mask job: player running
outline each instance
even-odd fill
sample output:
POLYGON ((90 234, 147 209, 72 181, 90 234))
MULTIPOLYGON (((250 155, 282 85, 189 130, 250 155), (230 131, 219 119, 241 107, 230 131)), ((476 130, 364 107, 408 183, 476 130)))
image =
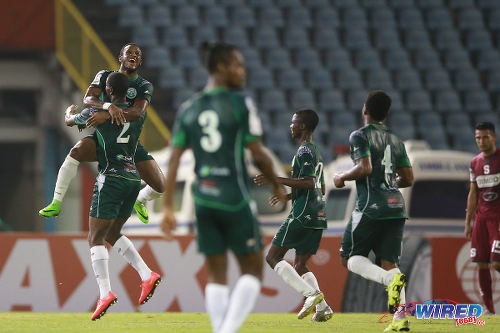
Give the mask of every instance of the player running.
POLYGON ((487 309, 492 314, 496 314, 492 297, 493 292, 490 268, 490 262, 496 271, 500 272, 500 200, 498 199, 500 192, 500 152, 495 143, 496 139, 495 126, 489 122, 481 122, 475 128, 475 137, 477 145, 481 153, 473 158, 470 165, 470 189, 468 197, 465 225, 465 237, 471 241, 471 247, 470 254, 471 260, 478 264, 479 285, 483 301, 487 309), (474 220, 473 227, 470 225, 474 220))
MULTIPOLYGON (((153 94, 153 84, 138 75, 137 70, 142 63, 142 52, 138 45, 129 42, 121 48, 119 59, 120 67, 119 71, 128 77, 129 86, 127 92, 127 108, 122 109, 110 103, 110 98, 106 92, 105 86, 107 77, 115 71, 105 70, 98 72, 94 80, 88 88, 83 101, 85 105, 97 109, 103 109, 109 112, 95 112, 87 122, 87 127, 99 125, 110 119, 112 123, 120 124, 138 119, 144 114, 153 94)), ((59 170, 52 202, 46 207, 40 210, 39 214, 44 217, 58 216, 60 214, 62 202, 70 183, 75 176, 80 162, 92 162, 97 160, 96 154, 97 136, 94 134, 81 139, 71 150, 59 170)), ((134 158, 137 168, 141 177, 148 185, 140 191, 134 207, 141 221, 145 223, 149 222, 148 212, 143 202, 160 197, 164 190, 163 175, 155 160, 148 153, 139 142, 134 158)))
MULTIPOLYGON (((345 186, 344 181, 356 180, 357 203, 343 236, 341 251, 342 264, 351 271, 368 279, 387 286, 389 313, 395 313, 401 303, 405 303, 406 276, 401 273, 397 265, 400 257, 403 232, 406 217, 404 200, 398 188, 411 186, 413 182, 413 172, 403 142, 384 125, 392 101, 385 92, 378 90, 369 93, 362 111, 364 127, 352 132, 349 138, 351 157, 356 165, 344 173, 335 175, 333 180, 336 187, 340 188, 345 186), (368 253, 373 250, 381 267, 374 264, 368 259, 368 253)), ((385 331, 409 331, 409 320, 399 311, 385 331)))
MULTIPOLYGON (((274 237, 266 258, 267 262, 285 282, 306 298, 304 305, 298 314, 298 319, 303 319, 316 307, 316 312, 312 319, 314 321, 326 321, 332 318, 333 312, 325 301, 315 276, 307 267, 307 261, 318 251, 323 231, 327 226, 325 215, 325 202, 323 198, 325 190, 322 159, 318 149, 312 137, 319 120, 317 114, 313 110, 305 109, 298 111, 293 115, 290 127, 292 138, 299 140, 299 147, 292 161, 292 178, 286 178, 278 177, 278 183, 291 187, 293 192, 287 195, 287 199, 292 201, 292 209, 289 215, 274 237), (284 258, 289 249, 295 249, 296 254, 293 268, 284 258)), ((254 182, 259 185, 269 183, 265 175, 259 175, 254 178, 254 182)), ((278 203, 278 197, 272 196, 269 204, 274 205, 278 203)))
POLYGON ((250 195, 250 186, 244 158, 244 147, 250 148, 255 163, 271 181, 275 194, 284 201, 284 194, 276 181, 271 161, 262 148, 260 137, 262 133, 261 125, 252 101, 229 89, 241 87, 246 76, 243 57, 236 47, 223 43, 205 43, 202 48, 205 63, 210 75, 205 90, 196 94, 181 106, 174 127, 172 142, 172 149, 166 183, 164 218, 162 222, 162 229, 167 238, 171 238, 176 223, 174 215, 173 201, 177 171, 181 155, 189 146, 193 151, 196 160, 195 169, 197 179, 193 186, 193 190, 197 222, 199 251, 205 255, 208 272, 208 282, 205 289, 205 305, 210 318, 213 331, 221 333, 236 332, 253 308, 261 288, 263 262, 261 237, 256 216, 256 206, 250 195), (242 276, 238 279, 230 297, 227 283, 227 249, 232 250, 236 256, 242 276))

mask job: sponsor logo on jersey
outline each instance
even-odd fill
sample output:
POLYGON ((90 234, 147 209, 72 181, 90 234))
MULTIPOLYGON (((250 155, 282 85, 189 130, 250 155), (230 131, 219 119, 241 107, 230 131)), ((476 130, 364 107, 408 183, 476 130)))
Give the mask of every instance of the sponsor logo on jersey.
POLYGON ((212 167, 207 165, 203 165, 200 169, 200 176, 202 177, 215 176, 221 176, 225 177, 230 176, 230 171, 228 168, 224 167, 212 167))
POLYGON ((137 90, 135 88, 131 87, 129 87, 127 91, 127 96, 125 96, 129 99, 134 99, 137 95, 137 90))
POLYGON ((486 175, 481 175, 476 177, 476 180, 478 188, 484 188, 496 186, 500 184, 500 173, 496 173, 498 174, 486 175))
POLYGON ((132 163, 133 161, 132 157, 123 155, 122 154, 118 154, 117 153, 116 158, 118 161, 123 161, 128 163, 132 163))
POLYGON ((483 200, 487 202, 491 202, 497 199, 498 197, 498 193, 494 192, 486 192, 482 194, 482 196, 483 200))

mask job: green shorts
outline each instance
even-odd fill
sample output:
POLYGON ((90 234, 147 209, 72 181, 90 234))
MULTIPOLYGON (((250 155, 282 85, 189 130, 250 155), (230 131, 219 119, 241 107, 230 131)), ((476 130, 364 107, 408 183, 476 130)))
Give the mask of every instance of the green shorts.
POLYGON ((289 249, 296 249, 296 255, 311 254, 316 254, 322 237, 323 229, 316 229, 306 228, 297 220, 289 217, 280 227, 280 228, 271 242, 275 245, 289 249))
POLYGON ((132 181, 121 178, 99 174, 97 177, 93 192, 92 202, 89 215, 92 217, 106 219, 114 219, 118 217, 123 217, 128 218, 131 214, 135 202, 140 189, 140 181, 132 181))
POLYGON ((262 241, 258 223, 255 212, 257 210, 250 207, 255 203, 250 203, 238 211, 228 211, 217 209, 195 204, 195 209, 197 221, 198 237, 198 247, 200 252, 206 255, 213 255, 225 253, 229 247, 235 254, 248 254, 257 252, 262 249, 262 241))
MULTIPOLYGON (((154 159, 142 145, 139 140, 137 145, 136 154, 135 152, 134 159, 135 163, 140 162, 147 160, 152 160, 154 159)), ((95 141, 95 142, 97 146, 98 143, 97 137, 94 131, 94 134, 86 136, 86 137, 95 141)))
POLYGON ((373 220, 359 212, 353 212, 350 220, 347 225, 343 236, 342 245, 340 252, 341 257, 347 259, 352 256, 357 255, 368 257, 369 252, 373 250, 378 261, 382 259, 397 264, 401 255, 403 233, 405 221, 405 218, 397 219, 373 220))

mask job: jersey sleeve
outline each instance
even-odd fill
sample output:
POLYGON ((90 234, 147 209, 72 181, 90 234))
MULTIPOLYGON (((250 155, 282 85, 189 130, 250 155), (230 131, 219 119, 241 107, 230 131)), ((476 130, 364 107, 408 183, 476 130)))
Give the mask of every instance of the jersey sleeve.
POLYGON ((184 110, 181 106, 181 110, 178 111, 178 116, 174 124, 172 135, 171 145, 174 147, 185 147, 189 146, 188 138, 187 133, 186 127, 184 123, 184 119, 183 114, 184 114, 184 110))
POLYGON ((350 150, 351 158, 355 161, 371 155, 370 150, 369 142, 365 134, 361 130, 357 130, 352 132, 349 138, 350 150))
POLYGON ((139 88, 139 90, 136 98, 139 99, 145 99, 149 102, 147 103, 151 103, 151 101, 154 89, 153 85, 148 81, 144 80, 146 81, 143 81, 139 88))
POLYGON ((75 114, 75 116, 74 121, 76 125, 86 125, 87 120, 96 112, 106 112, 108 111, 92 108, 85 108, 85 109, 80 112, 81 113, 75 114))
POLYGON ((258 141, 262 135, 262 125, 259 117, 257 113, 257 109, 253 100, 251 97, 247 96, 244 99, 246 111, 243 118, 244 122, 244 142, 247 143, 258 141))
POLYGON ((469 172, 470 178, 470 182, 476 182, 476 177, 474 169, 475 169, 475 160, 473 159, 470 164, 469 172))
POLYGON ((301 146, 297 154, 297 158, 301 169, 299 174, 304 177, 305 176, 316 177, 315 170, 314 158, 312 150, 307 146, 301 146))
POLYGON ((400 149, 401 155, 397 162, 396 168, 405 167, 411 167, 411 164, 407 155, 405 147, 403 142, 400 142, 400 149))
POLYGON ((96 75, 93 81, 91 82, 90 87, 93 88, 98 88, 102 91, 105 92, 106 82, 107 75, 103 75, 108 71, 104 70, 100 70, 96 75))

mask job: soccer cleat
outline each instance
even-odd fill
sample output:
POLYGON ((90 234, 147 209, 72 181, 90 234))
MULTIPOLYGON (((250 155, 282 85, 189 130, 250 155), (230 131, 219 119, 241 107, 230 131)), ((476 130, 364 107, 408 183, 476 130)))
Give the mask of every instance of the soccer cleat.
POLYGON ((111 290, 106 297, 98 300, 96 309, 91 318, 92 321, 99 319, 104 315, 109 307, 117 303, 117 297, 111 290))
POLYGON ((328 305, 326 308, 320 311, 316 311, 311 320, 317 322, 325 322, 332 318, 333 316, 333 311, 328 305))
POLYGON ((43 216, 44 217, 52 217, 52 216, 56 217, 60 214, 61 206, 62 203, 59 201, 54 199, 49 205, 39 211, 39 215, 43 216))
POLYGON ((160 283, 161 282, 161 278, 159 274, 152 272, 150 278, 147 280, 142 282, 141 285, 141 295, 139 299, 139 305, 141 305, 147 302, 153 295, 156 288, 160 283))
POLYGON ((385 328, 384 332, 389 332, 396 331, 394 332, 410 331, 409 324, 409 320, 405 318, 398 321, 397 322, 394 318, 390 325, 386 328, 385 328))
POLYGON ((137 200, 136 200, 134 204, 134 209, 136 212, 139 218, 142 222, 146 224, 149 222, 149 218, 147 209, 143 203, 137 200))
POLYGON ((309 315, 312 311, 314 307, 324 299, 324 296, 322 292, 318 291, 317 291, 312 295, 308 297, 307 297, 302 308, 298 314, 298 319, 302 319, 309 315))
POLYGON ((394 314, 400 304, 401 298, 400 292, 406 285, 406 276, 401 273, 395 273, 393 278, 388 285, 386 289, 388 293, 388 311, 392 314, 394 314))

